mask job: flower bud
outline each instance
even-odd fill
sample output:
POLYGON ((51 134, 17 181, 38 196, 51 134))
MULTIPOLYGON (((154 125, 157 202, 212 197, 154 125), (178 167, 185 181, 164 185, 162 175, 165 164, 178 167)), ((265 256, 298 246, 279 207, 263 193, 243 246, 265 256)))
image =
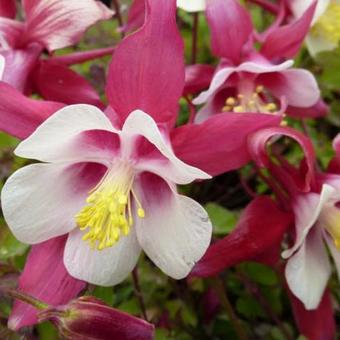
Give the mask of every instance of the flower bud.
POLYGON ((51 307, 39 313, 39 321, 50 321, 56 325, 61 335, 69 339, 83 340, 90 339, 98 339, 105 340, 118 339, 127 340, 132 339, 137 340, 148 340, 153 338, 154 329, 153 325, 143 320, 108 306, 101 301, 93 297, 85 296, 72 301, 67 305, 55 307, 51 307))

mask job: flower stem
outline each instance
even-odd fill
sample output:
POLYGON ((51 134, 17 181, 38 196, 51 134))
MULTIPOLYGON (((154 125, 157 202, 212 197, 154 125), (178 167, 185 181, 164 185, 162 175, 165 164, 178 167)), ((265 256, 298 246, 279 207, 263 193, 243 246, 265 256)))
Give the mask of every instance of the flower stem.
POLYGON ((134 287, 135 295, 137 296, 140 306, 143 317, 147 322, 148 320, 144 299, 141 289, 139 281, 138 270, 137 265, 132 272, 133 283, 134 287))
POLYGON ((223 281, 218 277, 212 278, 212 282, 218 296, 219 296, 221 303, 225 310, 232 324, 237 335, 240 340, 247 340, 247 336, 244 329, 241 324, 239 319, 238 319, 234 310, 228 298, 224 285, 223 281))
MULTIPOLYGON (((123 24, 123 20, 120 9, 120 1, 118 0, 112 0, 112 4, 115 11, 115 16, 117 20, 120 27, 122 27, 124 23, 123 24)), ((124 32, 121 32, 121 37, 124 38, 124 32)))
POLYGON ((50 307, 49 305, 31 296, 17 290, 16 290, 11 289, 7 291, 7 294, 13 298, 14 298, 23 302, 31 305, 39 310, 44 310, 50 307))
POLYGON ((197 47, 198 33, 198 29, 199 13, 194 13, 193 16, 193 20, 192 39, 192 49, 191 60, 191 64, 195 64, 197 60, 197 47))

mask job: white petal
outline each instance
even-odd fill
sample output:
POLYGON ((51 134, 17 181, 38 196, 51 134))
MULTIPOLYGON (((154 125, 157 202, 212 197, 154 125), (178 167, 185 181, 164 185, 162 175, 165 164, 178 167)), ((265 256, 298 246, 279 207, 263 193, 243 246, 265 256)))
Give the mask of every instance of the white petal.
POLYGON ((237 72, 237 67, 227 67, 218 71, 214 76, 211 82, 209 89, 200 93, 198 97, 197 97, 193 100, 193 104, 198 105, 205 103, 212 94, 223 85, 232 73, 237 72))
POLYGON ((293 208, 295 215, 295 220, 296 238, 294 246, 289 249, 285 250, 282 254, 282 258, 288 258, 301 246, 305 239, 307 235, 318 219, 322 209, 325 204, 334 195, 335 189, 328 185, 323 185, 323 187, 320 195, 314 193, 310 193, 302 195, 297 199, 295 204, 293 208))
POLYGON ((148 189, 143 186, 142 200, 145 213, 145 218, 136 220, 137 237, 139 242, 143 249, 152 261, 166 274, 175 279, 181 279, 187 276, 197 261, 204 255, 211 241, 212 230, 212 226, 208 216, 204 209, 196 202, 190 198, 173 193, 168 189, 168 194, 164 193, 164 188, 159 190, 163 192, 154 193, 154 191, 149 194, 145 191, 148 189))
POLYGON ((237 72, 248 72, 257 74, 275 72, 279 72, 287 69, 293 65, 293 60, 288 60, 278 65, 261 63, 251 61, 245 62, 236 67, 227 67, 220 70, 215 74, 208 90, 201 93, 198 97, 193 100, 193 103, 196 105, 202 104, 207 101, 210 96, 219 88, 222 86, 232 73, 237 72))
POLYGON ((307 310, 316 309, 320 302, 331 273, 331 268, 325 247, 322 240, 321 232, 319 228, 315 228, 308 236, 298 252, 289 259, 287 263, 285 272, 288 285, 293 294, 302 301, 307 310))
POLYGON ((5 219, 16 238, 25 243, 34 244, 39 243, 54 237, 65 234, 71 230, 76 226, 74 217, 83 206, 88 192, 100 179, 99 174, 95 171, 92 178, 87 173, 87 177, 81 178, 85 165, 76 165, 72 166, 63 164, 59 165, 45 164, 34 164, 25 167, 15 172, 4 185, 1 195, 2 207, 5 219))
MULTIPOLYGON (((312 3, 313 3, 313 0, 294 0, 290 1, 290 7, 296 19, 301 17, 312 3)), ((312 24, 314 24, 326 10, 330 2, 330 0, 318 0, 317 5, 313 19, 312 24)))
POLYGON ((310 33, 309 33, 306 38, 306 44, 309 52, 313 57, 317 55, 320 52, 326 51, 330 51, 336 48, 338 44, 335 44, 329 41, 322 36, 318 36, 314 34, 310 33))
POLYGON ((102 286, 110 286, 118 284, 126 278, 136 265, 141 250, 136 238, 135 230, 132 228, 129 234, 123 237, 113 246, 100 251, 91 249, 88 243, 82 240, 83 232, 76 230, 69 234, 64 253, 64 264, 70 275, 78 279, 94 284, 102 286))
POLYGON ((1 54, 0 57, 0 79, 1 81, 4 72, 5 64, 5 59, 1 54))
POLYGON ((90 130, 102 130, 116 132, 109 120, 104 113, 94 106, 82 104, 68 106, 58 111, 40 125, 32 135, 18 145, 15 151, 15 155, 25 158, 29 158, 47 162, 60 161, 64 161, 69 159, 68 151, 70 143, 73 139, 82 132, 90 130))
POLYGON ((206 7, 206 0, 177 0, 177 7, 189 12, 195 12, 204 11, 206 7))
POLYGON ((155 122, 151 117, 142 111, 136 110, 129 115, 124 124, 121 135, 122 151, 123 154, 127 154, 132 153, 131 146, 136 136, 144 136, 149 142, 153 144, 166 159, 160 160, 160 161, 148 159, 138 165, 142 170, 147 170, 158 174, 162 177, 179 184, 186 184, 198 179, 208 179, 212 177, 199 169, 182 162, 174 153, 171 148, 166 142, 155 122))

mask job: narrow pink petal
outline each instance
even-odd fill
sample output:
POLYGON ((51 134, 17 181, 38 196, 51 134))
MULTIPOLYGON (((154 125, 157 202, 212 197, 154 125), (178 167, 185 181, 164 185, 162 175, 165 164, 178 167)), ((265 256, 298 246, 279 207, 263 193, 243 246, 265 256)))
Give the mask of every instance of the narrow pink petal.
POLYGON ((289 297, 293 310, 295 320, 300 333, 310 340, 330 340, 335 338, 336 334, 336 327, 334 317, 334 312, 331 299, 330 291, 327 288, 317 309, 313 310, 306 310, 302 303, 292 294, 290 292, 289 297))
POLYGON ((259 166, 263 167, 270 166, 271 162, 270 157, 266 149, 267 143, 272 137, 285 136, 294 139, 301 147, 304 153, 306 161, 307 169, 303 182, 300 189, 303 191, 309 191, 311 185, 315 179, 314 176, 315 154, 314 150, 313 145, 309 138, 304 135, 300 132, 294 129, 286 127, 274 127, 260 130, 254 133, 248 141, 249 149, 251 156, 259 166))
POLYGON ((119 29, 123 32, 130 32, 140 28, 144 23, 145 19, 145 6, 146 0, 134 0, 129 10, 127 22, 124 26, 119 29))
POLYGON ((0 82, 0 130, 8 133, 18 138, 23 139, 29 136, 41 123, 55 112, 64 106, 62 103, 34 100, 26 97, 6 83, 0 82))
POLYGON ((102 56, 112 55, 115 49, 114 47, 108 47, 106 48, 101 48, 88 51, 84 51, 63 55, 50 57, 49 60, 55 62, 66 65, 71 65, 83 63, 94 59, 104 57, 102 56))
POLYGON ((32 44, 25 49, 21 49, 7 50, 2 52, 2 54, 5 58, 6 62, 3 78, 2 80, 13 86, 21 92, 25 93, 30 91, 31 85, 31 75, 34 70, 38 65, 38 59, 40 55, 42 50, 41 46, 36 44, 32 44))
POLYGON ((172 133, 171 139, 174 151, 178 157, 186 163, 196 167, 212 175, 216 175, 239 168, 245 164, 250 160, 250 156, 247 145, 247 139, 250 134, 256 131, 267 127, 279 125, 281 120, 281 116, 251 113, 222 113, 213 116, 200 124, 189 124, 176 129, 172 133))
POLYGON ((301 118, 321 118, 327 115, 329 111, 329 106, 324 102, 322 98, 318 98, 320 99, 314 105, 310 107, 306 107, 302 108, 303 107, 288 106, 285 112, 289 115, 294 117, 301 118))
POLYGON ((261 49, 261 53, 269 59, 278 58, 293 58, 296 54, 300 48, 309 30, 313 17, 317 3, 315 0, 310 7, 306 11, 302 17, 290 24, 283 26, 279 27, 275 30, 272 30, 268 35, 261 49))
POLYGON ((68 46, 77 43, 87 29, 98 21, 108 19, 113 16, 113 12, 99 1, 91 0, 23 0, 23 4, 26 15, 26 41, 31 41, 40 42, 50 51, 68 46))
POLYGON ((18 21, 3 17, 0 16, 0 37, 1 35, 0 46, 5 49, 10 48, 14 48, 19 44, 23 34, 25 26, 21 23, 18 21))
POLYGON ((302 69, 290 69, 279 72, 266 74, 262 74, 259 80, 265 87, 269 89, 272 94, 278 98, 284 97, 289 105, 297 107, 311 107, 316 104, 320 98, 320 91, 314 75, 309 71, 302 69))
POLYGON ((197 64, 191 65, 186 67, 185 72, 185 85, 183 93, 186 94, 191 94, 199 92, 209 87, 215 71, 215 67, 211 65, 203 64, 197 64))
POLYGON ((16 15, 16 0, 0 0, 0 17, 8 17, 6 18, 14 19, 16 15))
POLYGON ((35 71, 35 83, 40 94, 46 99, 65 103, 69 105, 74 104, 88 104, 96 106, 102 109, 105 107, 96 91, 85 78, 75 72, 63 64, 49 61, 42 61, 39 68, 35 71))
POLYGON ((206 15, 211 32, 212 48, 213 53, 217 56, 226 58, 237 64, 240 62, 242 50, 249 39, 253 30, 251 19, 248 13, 240 4, 237 0, 211 0, 207 2, 206 15))
MULTIPOLYGON (((66 237, 61 236, 32 247, 32 249, 26 261, 25 267, 19 281, 19 289, 25 293, 29 294, 45 302, 54 306, 67 303, 79 294, 79 292, 85 288, 85 283, 71 277, 67 272, 63 263, 63 255, 66 237)), ((8 324, 11 329, 16 330, 22 327, 32 325, 37 323, 37 310, 34 308, 22 302, 16 301, 11 313, 8 324)))
POLYGON ((184 85, 184 72, 183 43, 176 26, 176 0, 148 0, 146 21, 142 29, 123 40, 117 48, 113 56, 108 76, 107 93, 110 104, 120 117, 123 122, 130 112, 140 109, 152 116, 157 122, 164 121, 174 121, 177 115, 178 101, 182 93, 184 85))
POLYGON ((211 245, 204 256, 196 265, 191 273, 192 276, 206 277, 215 275, 227 268, 243 261, 249 261, 266 252, 274 246, 279 247, 284 233, 290 225, 293 216, 280 210, 271 198, 266 196, 262 196, 253 200, 243 212, 236 228, 231 234, 211 245))

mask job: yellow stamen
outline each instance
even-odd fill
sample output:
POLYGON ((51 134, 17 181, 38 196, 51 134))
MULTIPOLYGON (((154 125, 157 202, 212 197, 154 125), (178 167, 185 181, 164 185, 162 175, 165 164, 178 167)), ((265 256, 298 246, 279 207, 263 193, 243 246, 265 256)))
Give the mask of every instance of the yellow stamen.
POLYGON ((128 235, 133 224, 131 204, 132 198, 136 203, 138 218, 144 218, 145 214, 144 210, 132 187, 133 185, 134 176, 132 171, 128 164, 122 163, 107 173, 107 174, 95 189, 90 192, 86 201, 87 203, 76 216, 76 220, 77 224, 81 230, 87 230, 87 233, 83 235, 83 240, 88 242, 92 249, 102 250, 112 246, 119 241, 120 237, 128 235))
POLYGON ((255 87, 255 92, 249 93, 247 95, 243 94, 239 94, 235 97, 229 97, 225 100, 225 104, 222 108, 222 112, 235 112, 239 113, 246 112, 253 112, 266 113, 271 114, 276 112, 278 108, 276 104, 271 102, 267 103, 265 102, 264 85, 259 85, 255 87))
POLYGON ((332 237, 335 245, 338 250, 340 251, 340 209, 339 209, 335 206, 324 207, 319 219, 320 225, 322 225, 328 232, 332 237))
POLYGON ((311 31, 312 35, 318 36, 323 38, 334 44, 338 44, 340 40, 340 4, 334 1, 330 3, 326 10, 323 14, 314 25, 311 31))

